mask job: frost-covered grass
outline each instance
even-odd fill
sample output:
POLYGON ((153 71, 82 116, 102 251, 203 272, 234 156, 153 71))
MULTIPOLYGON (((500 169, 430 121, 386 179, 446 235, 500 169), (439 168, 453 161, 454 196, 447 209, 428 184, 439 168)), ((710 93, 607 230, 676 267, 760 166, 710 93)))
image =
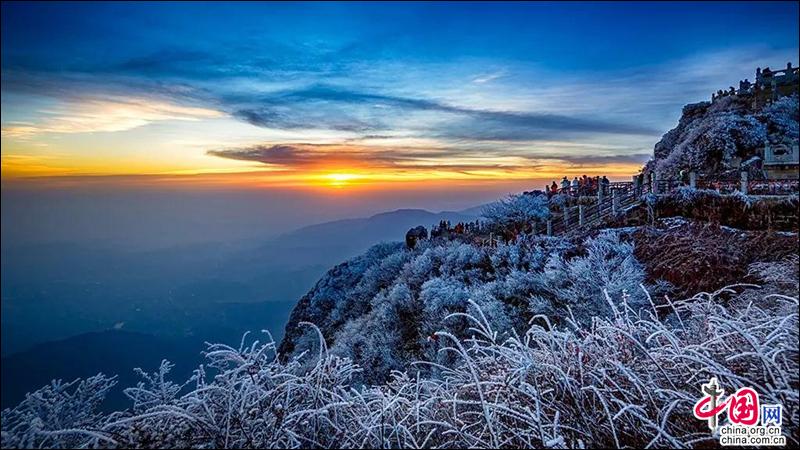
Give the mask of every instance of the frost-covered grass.
POLYGON ((413 368, 433 363, 418 363, 381 386, 355 387, 350 382, 360 369, 349 360, 329 353, 321 334, 312 366, 307 370, 298 362, 280 363, 273 343, 243 342, 238 348, 213 343, 206 351, 210 370, 201 367, 185 387, 167 381, 168 363, 126 393, 134 400, 131 409, 104 416, 94 411, 113 381, 102 376, 71 384, 56 383, 32 394, 16 408, 2 413, 2 447, 11 447, 367 447, 376 448, 399 447, 691 447, 715 443, 704 422, 695 419, 690 412, 700 393, 700 385, 715 375, 728 392, 747 385, 758 390, 762 402, 783 404, 783 426, 790 445, 798 445, 798 299, 774 284, 797 276, 796 258, 779 265, 753 266, 754 272, 773 274, 766 289, 740 285, 678 301, 646 297, 647 307, 634 312, 627 292, 617 298, 603 296, 613 314, 582 324, 567 317, 559 327, 548 317, 536 315, 523 335, 512 332, 502 339, 474 301, 469 309, 473 314, 457 313, 444 320, 436 338, 439 353, 452 355, 452 365, 435 367, 434 375, 422 378, 413 368), (469 337, 459 338, 447 331, 448 322, 464 320, 470 324, 469 337))

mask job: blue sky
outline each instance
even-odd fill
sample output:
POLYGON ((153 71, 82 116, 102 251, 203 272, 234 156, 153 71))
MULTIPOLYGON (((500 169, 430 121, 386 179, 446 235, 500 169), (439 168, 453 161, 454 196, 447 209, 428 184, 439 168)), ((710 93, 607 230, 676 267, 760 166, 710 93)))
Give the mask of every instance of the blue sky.
POLYGON ((334 183, 351 178, 401 180, 530 177, 538 171, 546 176, 571 170, 623 172, 644 161, 661 135, 675 125, 683 104, 707 99, 712 92, 751 76, 756 66, 781 67, 798 59, 798 2, 516 3, 101 3, 2 3, 3 176, 258 173, 260 180, 288 183, 331 178, 334 183))

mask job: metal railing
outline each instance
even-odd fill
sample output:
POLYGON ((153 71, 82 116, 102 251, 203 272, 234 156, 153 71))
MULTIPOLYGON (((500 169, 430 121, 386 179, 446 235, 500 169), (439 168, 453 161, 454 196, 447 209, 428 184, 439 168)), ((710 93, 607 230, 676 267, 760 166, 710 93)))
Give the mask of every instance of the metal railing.
POLYGON ((641 192, 633 182, 614 182, 600 187, 596 196, 597 201, 590 204, 581 204, 574 206, 563 205, 561 212, 552 215, 547 226, 548 234, 555 236, 593 228, 597 226, 606 220, 638 203, 641 192))
POLYGON ((742 191, 750 195, 789 195, 798 194, 800 187, 798 179, 772 180, 748 180, 744 174, 739 177, 718 177, 711 180, 691 172, 689 180, 641 178, 632 182, 615 182, 587 184, 576 187, 570 186, 547 192, 551 197, 555 194, 562 194, 569 198, 561 208, 552 213, 548 221, 534 226, 534 233, 555 236, 568 235, 582 231, 599 227, 642 203, 644 194, 664 195, 673 193, 680 188, 712 189, 724 194, 742 191), (574 199, 580 204, 569 206, 570 199, 574 199), (594 202, 586 203, 586 198, 596 198, 594 202))

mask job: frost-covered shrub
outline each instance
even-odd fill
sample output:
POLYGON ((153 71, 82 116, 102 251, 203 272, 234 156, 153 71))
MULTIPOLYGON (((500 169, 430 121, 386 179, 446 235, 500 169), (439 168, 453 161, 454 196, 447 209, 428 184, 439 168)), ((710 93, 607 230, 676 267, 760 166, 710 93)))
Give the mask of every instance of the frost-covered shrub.
POLYGON ((86 442, 94 442, 98 444, 106 444, 115 442, 103 433, 97 433, 93 430, 107 419, 99 411, 99 406, 116 383, 114 378, 99 374, 84 380, 78 379, 71 382, 53 380, 51 384, 29 394, 17 407, 2 411, 2 448, 35 448, 40 447, 63 448, 77 448, 86 442))
POLYGON ((530 313, 554 316, 570 317, 583 323, 588 323, 596 316, 607 317, 613 315, 610 306, 604 299, 608 296, 615 298, 625 298, 629 307, 636 311, 647 303, 639 287, 645 280, 644 269, 634 256, 632 244, 621 241, 618 234, 611 232, 605 232, 594 238, 588 239, 585 244, 585 254, 567 259, 559 254, 551 254, 543 271, 535 275, 535 291, 530 300, 530 313))
MULTIPOLYGON (((574 314, 585 322, 593 315, 611 315, 604 292, 617 297, 627 290, 632 308, 641 306, 642 298, 638 285, 644 281, 643 271, 632 256, 631 247, 615 236, 603 235, 577 245, 567 240, 540 236, 520 235, 515 241, 491 247, 447 240, 428 240, 411 249, 399 245, 390 253, 384 245, 353 261, 336 267, 307 295, 293 311, 281 349, 286 358, 297 356, 305 349, 314 348, 317 338, 309 328, 298 326, 302 321, 317 323, 333 354, 351 359, 364 368, 354 379, 360 383, 381 383, 387 380, 392 370, 406 370, 413 361, 422 359, 446 364, 447 360, 437 354, 432 334, 441 328, 444 318, 454 313, 469 312, 471 301, 479 306, 492 326, 507 333, 523 331, 534 314, 574 314), (315 309, 308 306, 334 298, 338 303, 324 309, 315 309), (364 261, 371 261, 372 267, 366 267, 364 261)), ((448 325, 455 336, 462 337, 469 335, 468 322, 452 318, 448 325)))
MULTIPOLYGON (((166 360, 162 360, 161 364, 156 372, 150 374, 144 371, 140 368, 135 368, 134 371, 145 380, 138 383, 136 387, 127 388, 123 391, 133 402, 133 410, 136 412, 142 412, 153 408, 157 406, 163 406, 173 404, 180 392, 186 385, 177 384, 170 381, 167 378, 174 365, 166 360)), ((191 383, 194 379, 190 379, 187 383, 191 383)))
POLYGON ((797 95, 783 97, 765 107, 758 117, 762 121, 767 124, 768 132, 772 135, 779 136, 788 141, 797 141, 800 137, 800 112, 797 95))
MULTIPOLYGON (((717 438, 708 432, 707 424, 694 418, 691 411, 700 394, 700 385, 715 376, 728 393, 745 386, 756 389, 763 404, 783 404, 782 428, 789 448, 800 444, 798 300, 796 296, 767 294, 754 302, 758 289, 729 288, 679 301, 647 297, 649 307, 635 313, 621 297, 607 300, 614 316, 595 319, 588 325, 572 322, 556 327, 549 316, 537 316, 525 332, 501 339, 476 303, 470 304, 470 313, 450 315, 436 335, 437 353, 449 355, 452 364, 433 377, 421 376, 414 368, 393 374, 386 384, 356 387, 351 384, 361 369, 349 360, 329 353, 319 331, 307 324, 319 340, 307 371, 294 361, 283 363, 276 357, 274 342, 243 344, 237 349, 215 343, 206 351, 212 373, 201 367, 192 379, 193 389, 168 401, 140 411, 126 411, 105 415, 88 413, 108 389, 109 379, 97 378, 80 383, 85 393, 73 395, 66 389, 45 387, 17 407, 2 412, 2 447, 318 448, 620 448, 675 448, 714 446, 717 438), (446 325, 456 318, 470 325, 470 337, 459 339, 446 325), (48 398, 47 407, 39 408, 29 399, 48 398)), ((151 391, 170 390, 158 376, 151 391)))
POLYGON ((523 231, 530 227, 532 222, 541 222, 545 220, 549 217, 550 213, 547 196, 543 194, 520 194, 516 195, 512 195, 507 198, 486 206, 482 212, 482 216, 487 219, 487 223, 490 227, 494 227, 504 229, 512 229, 516 231, 523 231))
POLYGON ((282 342, 281 353, 286 355, 293 354, 295 343, 302 341, 313 342, 317 337, 306 335, 306 329, 298 326, 296 317, 314 318, 316 324, 325 329, 339 326, 354 317, 361 317, 368 306, 368 302, 373 293, 365 286, 370 283, 365 280, 361 295, 355 295, 354 287, 360 285, 365 277, 377 286, 381 281, 371 279, 381 277, 384 272, 380 267, 383 259, 389 257, 396 258, 405 247, 400 243, 382 243, 372 247, 363 254, 336 266, 320 279, 311 291, 302 298, 295 307, 286 330, 286 337, 282 342))
POLYGON ((674 202, 684 208, 696 206, 700 204, 708 204, 718 200, 722 196, 718 191, 710 189, 698 189, 687 186, 681 186, 673 191, 669 194, 674 202))

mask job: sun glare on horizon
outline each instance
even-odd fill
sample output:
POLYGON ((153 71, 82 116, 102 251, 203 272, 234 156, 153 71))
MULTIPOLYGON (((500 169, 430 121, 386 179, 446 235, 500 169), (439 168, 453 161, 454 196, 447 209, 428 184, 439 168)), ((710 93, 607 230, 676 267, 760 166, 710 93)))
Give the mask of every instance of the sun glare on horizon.
POLYGON ((350 173, 331 173, 324 176, 329 186, 340 189, 349 186, 353 181, 363 177, 356 174, 350 173))

